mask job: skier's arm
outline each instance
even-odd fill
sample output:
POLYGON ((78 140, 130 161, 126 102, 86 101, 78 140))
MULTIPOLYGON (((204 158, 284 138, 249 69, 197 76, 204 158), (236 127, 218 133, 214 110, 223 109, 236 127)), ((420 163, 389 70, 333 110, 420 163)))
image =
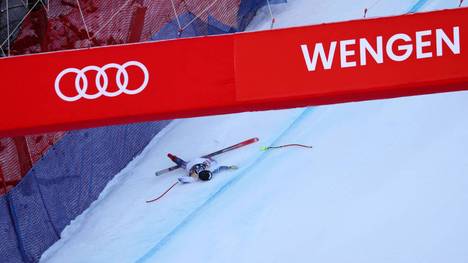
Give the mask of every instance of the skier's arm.
POLYGON ((179 177, 178 180, 179 182, 183 184, 192 183, 196 181, 192 176, 181 176, 183 177, 179 177))

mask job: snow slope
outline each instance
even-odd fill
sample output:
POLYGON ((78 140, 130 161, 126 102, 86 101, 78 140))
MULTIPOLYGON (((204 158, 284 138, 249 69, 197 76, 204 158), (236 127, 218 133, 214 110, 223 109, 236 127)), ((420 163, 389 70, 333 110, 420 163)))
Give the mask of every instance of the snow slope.
MULTIPOLYGON (((96 202, 65 229, 60 240, 43 255, 41 262, 335 262, 468 262, 468 165, 467 155, 468 133, 468 92, 443 94, 337 105, 312 108, 237 114, 180 120, 174 122, 153 140, 144 151, 109 184, 96 202), (165 155, 169 151, 187 159, 227 146, 253 136, 260 137, 261 143, 219 157, 221 163, 240 165, 240 171, 222 173, 210 182, 178 186, 159 202, 147 205, 144 201, 160 194, 173 183, 181 171, 155 178, 153 171, 172 165, 165 155), (259 145, 295 143, 314 144, 314 150, 291 148, 266 152, 259 151, 259 145)), ((365 7, 369 7, 368 16, 382 16, 458 6, 458 0, 382 0, 378 1, 310 0, 291 0, 288 4, 272 6, 279 27, 361 18, 365 7)), ((253 22, 249 30, 269 29, 268 13, 265 8, 253 22)))

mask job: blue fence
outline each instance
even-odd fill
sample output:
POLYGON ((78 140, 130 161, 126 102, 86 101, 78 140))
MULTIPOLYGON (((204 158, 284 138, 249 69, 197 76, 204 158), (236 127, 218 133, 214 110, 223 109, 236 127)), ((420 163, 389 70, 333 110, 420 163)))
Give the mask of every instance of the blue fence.
MULTIPOLYGON (((42 253, 60 238, 60 233, 73 219, 84 211, 99 195, 109 181, 132 160, 169 121, 108 127, 70 132, 55 145, 33 168, 14 189, 6 195, 0 197, 0 262, 5 263, 28 262, 38 262, 42 253)), ((224 25, 213 17, 209 16, 207 21, 200 20, 190 13, 181 14, 178 19, 186 23, 192 21, 189 26, 179 33, 176 21, 171 21, 151 38, 152 40, 229 33, 244 30, 255 14, 258 9, 266 4, 266 0, 242 0, 238 12, 238 25, 234 27, 224 25)), ((284 0, 273 0, 269 3, 287 2, 284 0)))
POLYGON ((169 121, 108 127, 70 132, 45 155, 12 191, 0 198, 0 262, 37 262, 44 251, 59 239, 60 234, 67 224, 86 209, 99 195, 109 181, 132 160, 169 121))

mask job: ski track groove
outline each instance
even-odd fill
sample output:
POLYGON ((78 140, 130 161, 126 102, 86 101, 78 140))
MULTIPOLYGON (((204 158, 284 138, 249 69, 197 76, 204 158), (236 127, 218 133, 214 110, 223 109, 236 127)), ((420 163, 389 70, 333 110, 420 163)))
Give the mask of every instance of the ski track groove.
POLYGON ((420 0, 406 13, 414 13, 420 10, 426 3, 430 2, 430 0, 420 0))
MULTIPOLYGON (((269 152, 264 152, 257 157, 252 163, 252 164, 241 171, 229 181, 208 197, 208 198, 205 202, 195 209, 177 225, 154 246, 150 250, 137 260, 134 262, 141 263, 146 262, 153 256, 163 247, 181 230, 189 223, 195 218, 219 196, 223 193, 230 189, 233 185, 244 177, 244 176, 269 155, 269 152)), ((297 117, 293 120, 289 126, 274 139, 270 145, 273 145, 281 140, 285 136, 294 128, 298 126, 301 121, 314 111, 315 108, 311 107, 308 107, 297 117)))
MULTIPOLYGON (((163 247, 179 232, 190 222, 200 214, 206 208, 220 195, 229 189, 237 182, 241 180, 244 176, 269 155, 269 152, 264 152, 257 157, 252 163, 252 164, 241 171, 238 175, 234 177, 211 195, 210 195, 206 201, 196 208, 166 235, 154 246, 152 248, 136 261, 136 263, 143 263, 147 261, 159 251, 163 247)), ((285 136, 313 111, 316 108, 308 107, 282 132, 273 140, 270 146, 280 141, 285 136)), ((418 12, 426 4, 432 0, 420 0, 408 10, 407 14, 418 12)))

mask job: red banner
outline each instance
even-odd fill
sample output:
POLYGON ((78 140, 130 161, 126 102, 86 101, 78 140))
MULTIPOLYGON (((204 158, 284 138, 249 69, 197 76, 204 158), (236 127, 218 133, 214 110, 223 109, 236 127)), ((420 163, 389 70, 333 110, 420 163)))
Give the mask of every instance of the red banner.
POLYGON ((134 122, 258 110, 315 105, 468 89, 468 52, 468 8, 457 9, 410 15, 354 21, 258 32, 106 47, 6 58, 0 59, 0 71, 2 75, 2 94, 0 136, 80 128, 134 122))

